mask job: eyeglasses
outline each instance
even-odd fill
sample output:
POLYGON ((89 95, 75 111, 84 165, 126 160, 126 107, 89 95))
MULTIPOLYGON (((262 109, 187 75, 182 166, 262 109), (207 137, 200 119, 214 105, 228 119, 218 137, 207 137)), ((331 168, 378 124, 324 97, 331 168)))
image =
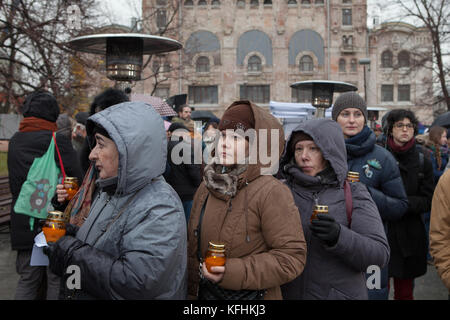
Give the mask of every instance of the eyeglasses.
POLYGON ((405 127, 408 129, 413 129, 414 127, 415 126, 411 123, 404 124, 402 123, 397 123, 393 125, 395 126, 394 127, 398 129, 403 129, 405 127))

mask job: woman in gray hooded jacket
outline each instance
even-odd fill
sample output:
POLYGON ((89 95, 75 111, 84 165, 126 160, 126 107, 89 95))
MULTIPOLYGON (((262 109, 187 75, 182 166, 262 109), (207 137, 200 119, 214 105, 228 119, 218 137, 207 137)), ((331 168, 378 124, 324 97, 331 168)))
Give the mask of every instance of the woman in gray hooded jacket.
POLYGON ((326 119, 309 120, 298 126, 292 133, 288 141, 280 164, 281 174, 292 193, 296 204, 299 209, 304 233, 307 244, 307 257, 304 271, 298 278, 282 287, 283 299, 368 299, 365 274, 368 267, 373 266, 383 267, 387 264, 389 257, 389 246, 377 208, 365 186, 360 182, 349 183, 350 189, 347 193, 351 198, 351 218, 347 213, 344 187, 348 169, 345 143, 340 126, 334 121, 326 119), (317 220, 310 220, 315 204, 328 206, 328 214, 319 214, 317 220))
POLYGON ((90 117, 87 122, 88 138, 96 140, 88 159, 94 162, 98 177, 96 184, 100 191, 93 200, 87 219, 77 231, 68 234, 49 246, 48 253, 51 269, 56 275, 65 276, 69 266, 78 266, 80 281, 78 288, 73 284, 68 287, 66 282, 62 281, 64 298, 81 299, 185 299, 187 292, 187 244, 186 225, 182 203, 176 193, 165 181, 162 175, 165 170, 167 147, 167 141, 162 118, 150 105, 139 102, 126 102, 111 107, 90 117))

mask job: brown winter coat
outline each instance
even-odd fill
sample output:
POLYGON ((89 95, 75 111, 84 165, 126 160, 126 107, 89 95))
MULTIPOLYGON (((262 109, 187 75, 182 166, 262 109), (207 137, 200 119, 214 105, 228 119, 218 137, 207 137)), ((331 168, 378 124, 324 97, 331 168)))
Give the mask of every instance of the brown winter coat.
MULTIPOLYGON (((197 256, 197 239, 194 232, 198 225, 202 206, 207 196, 207 202, 201 228, 201 254, 205 257, 209 240, 225 243, 227 257, 224 276, 219 285, 226 289, 238 290, 243 289, 267 289, 264 299, 282 299, 280 285, 293 280, 301 274, 305 265, 306 247, 299 214, 290 191, 284 184, 270 175, 261 175, 260 171, 261 165, 258 158, 258 164, 250 164, 247 169, 239 177, 236 195, 232 198, 221 193, 208 190, 204 181, 200 186, 195 196, 188 227, 188 294, 197 296, 199 277, 199 262, 197 256)), ((251 105, 255 119, 255 128, 258 134, 258 144, 261 137, 257 129, 279 129, 279 137, 278 160, 283 150, 284 144, 284 134, 281 126, 277 120, 266 111, 247 101, 239 101, 231 105, 246 103, 251 105)), ((267 150, 271 151, 270 142, 267 150)))
POLYGON ((446 287, 450 290, 450 170, 447 170, 441 177, 437 185, 433 196, 430 223, 430 252, 434 259, 434 262, 440 276, 446 287))

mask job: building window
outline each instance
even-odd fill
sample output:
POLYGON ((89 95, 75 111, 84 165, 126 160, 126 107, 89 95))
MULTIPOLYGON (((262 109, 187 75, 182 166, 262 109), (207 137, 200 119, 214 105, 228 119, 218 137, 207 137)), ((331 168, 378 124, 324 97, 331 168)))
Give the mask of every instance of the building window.
POLYGON ((264 0, 264 5, 272 5, 272 1, 270 0, 264 0))
POLYGON ((382 61, 382 67, 385 68, 391 68, 392 66, 392 62, 393 56, 391 51, 387 50, 383 52, 381 57, 382 61))
POLYGON ((207 4, 206 0, 199 0, 198 3, 199 6, 206 6, 207 4))
POLYGON ((292 88, 292 102, 305 103, 311 103, 312 99, 312 90, 308 89, 306 89, 292 88))
POLYGON ((398 55, 398 61, 399 67, 409 67, 410 65, 410 56, 408 51, 402 50, 398 55))
POLYGON ((352 9, 343 9, 342 12, 342 25, 349 26, 353 25, 352 24, 352 9))
POLYGON ((156 2, 158 6, 166 6, 167 4, 167 0, 157 0, 156 2))
POLYGON ((288 3, 288 5, 296 5, 297 3, 297 1, 295 0, 289 0, 288 3))
POLYGON ((262 70, 262 65, 260 56, 254 55, 248 59, 248 68, 247 68, 249 72, 257 72, 262 70))
POLYGON ((345 34, 342 38, 342 42, 344 49, 352 49, 353 47, 353 36, 351 35, 347 36, 345 34))
POLYGON ((253 102, 260 103, 269 103, 270 101, 270 85, 241 85, 240 88, 240 99, 249 100, 253 102))
POLYGON ((164 99, 169 97, 169 88, 165 87, 161 87, 163 88, 156 88, 153 94, 153 96, 159 97, 164 99))
POLYGON ((237 7, 241 8, 245 8, 245 0, 237 0, 237 7))
POLYGON ((218 0, 213 0, 211 3, 211 5, 216 7, 220 6, 220 1, 218 0))
POLYGON ((302 4, 310 5, 311 3, 311 1, 309 0, 302 0, 301 3, 302 4))
POLYGON ((259 0, 251 0, 250 2, 250 6, 253 7, 258 7, 259 5, 259 0))
POLYGON ((185 6, 193 6, 194 4, 193 5, 193 0, 186 0, 184 3, 185 6))
POLYGON ((342 58, 339 61, 339 72, 346 72, 346 60, 342 58))
POLYGON ((188 92, 189 98, 189 104, 217 104, 218 102, 218 87, 216 86, 189 86, 188 92))
POLYGON ((392 102, 393 100, 393 85, 382 85, 381 88, 381 101, 384 102, 392 102))
POLYGON ((165 28, 167 23, 166 14, 166 10, 160 9, 158 10, 157 11, 157 16, 156 18, 157 26, 159 29, 163 29, 165 28))
POLYGON ((407 85, 398 85, 398 101, 410 101, 410 86, 409 84, 407 85))
POLYGON ((205 56, 202 56, 198 58, 196 62, 196 72, 209 72, 210 70, 210 63, 209 58, 205 56))
POLYGON ((312 57, 308 55, 306 55, 301 57, 299 65, 301 73, 302 72, 312 72, 314 69, 314 65, 312 57))
POLYGON ((316 0, 315 3, 317 5, 323 5, 324 4, 324 0, 316 0))
POLYGON ((351 72, 357 72, 357 63, 356 59, 351 59, 351 63, 350 68, 351 72))
POLYGON ((345 4, 351 4, 352 2, 352 0, 343 0, 342 3, 345 4))

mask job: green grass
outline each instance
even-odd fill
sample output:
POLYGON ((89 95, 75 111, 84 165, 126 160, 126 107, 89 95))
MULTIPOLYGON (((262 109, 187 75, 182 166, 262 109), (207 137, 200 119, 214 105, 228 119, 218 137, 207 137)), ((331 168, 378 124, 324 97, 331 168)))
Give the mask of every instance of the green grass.
POLYGON ((7 152, 0 152, 0 176, 7 175, 8 175, 7 158, 7 152))

